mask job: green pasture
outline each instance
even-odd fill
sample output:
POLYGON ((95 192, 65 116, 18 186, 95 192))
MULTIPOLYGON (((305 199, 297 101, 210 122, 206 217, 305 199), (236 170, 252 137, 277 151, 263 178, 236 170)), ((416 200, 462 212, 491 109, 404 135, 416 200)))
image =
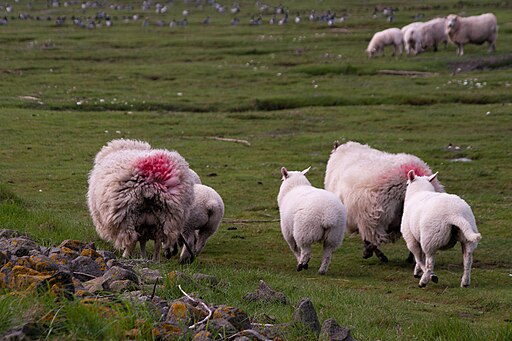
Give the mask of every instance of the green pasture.
MULTIPOLYGON (((290 321, 293 307, 244 302, 243 294, 255 290, 261 278, 296 303, 303 297, 311 298, 321 321, 331 317, 350 329, 356 340, 512 340, 512 210, 512 3, 472 1, 281 1, 291 14, 286 25, 268 25, 276 0, 262 15, 262 25, 249 25, 251 18, 260 15, 260 2, 241 0, 238 26, 232 26, 231 2, 225 2, 226 13, 216 12, 210 2, 169 2, 169 11, 164 14, 141 10, 141 1, 99 1, 105 7, 81 9, 79 2, 66 7, 47 7, 46 2, 18 1, 10 14, 0 7, 0 18, 5 15, 9 23, 0 27, 0 228, 23 230, 47 246, 69 238, 94 241, 98 248, 113 249, 98 238, 86 207, 87 178, 96 152, 112 138, 143 139, 155 147, 178 150, 207 185, 216 189, 227 206, 223 222, 193 265, 180 267, 176 259, 152 265, 164 273, 174 270, 208 273, 219 277, 224 285, 215 289, 183 283, 186 290, 196 292, 209 303, 237 305, 262 322, 268 314, 278 323, 290 321), (448 192, 460 195, 472 206, 483 239, 474 255, 471 288, 461 290, 462 258, 460 247, 438 253, 436 268, 440 283, 418 289, 412 266, 405 261, 408 252, 402 240, 382 248, 390 263, 362 259, 362 243, 359 236, 346 236, 325 277, 317 274, 322 250, 318 244, 308 271, 295 272, 295 259, 281 235, 276 197, 280 186, 280 167, 298 171, 313 166, 308 176, 314 186, 321 187, 333 140, 354 140, 388 152, 406 152, 419 156, 431 166, 448 192), (486 46, 466 45, 464 57, 456 57, 453 44, 412 57, 393 58, 387 48, 385 56, 368 60, 364 51, 374 32, 414 21, 413 16, 423 14, 422 20, 452 13, 473 15, 494 11, 500 27, 496 53, 488 55, 486 46), (86 29, 73 24, 72 17, 93 17, 102 10, 109 14, 114 25, 86 29), (317 14, 330 10, 347 19, 330 26, 321 21, 310 22, 307 17, 313 8, 317 14), (189 10, 188 26, 169 27, 170 20, 181 20, 184 8, 189 10), (381 10, 384 5, 395 8, 394 22, 388 22, 381 10), (133 9, 112 10, 110 4, 134 4, 133 9), (218 137, 245 140, 251 145, 222 141, 218 137), (55 25, 56 16, 67 16, 64 26, 55 25), (31 14, 32 20, 19 20, 19 12, 31 14), (156 25, 157 19, 166 22, 162 28, 156 25), (299 12, 301 24, 292 22, 299 12), (210 25, 201 24, 210 15, 210 25), (471 162, 456 162, 463 157, 471 162)), ((45 332, 49 339, 122 339, 140 318, 148 322, 148 330, 140 338, 151 338, 150 327, 158 318, 126 302, 112 308, 117 319, 103 319, 101 311, 85 310, 77 302, 56 302, 50 297, 18 297, 5 292, 0 297, 0 335, 25 321, 53 321, 45 332)), ((170 300, 182 294, 168 283, 158 294, 170 300)))

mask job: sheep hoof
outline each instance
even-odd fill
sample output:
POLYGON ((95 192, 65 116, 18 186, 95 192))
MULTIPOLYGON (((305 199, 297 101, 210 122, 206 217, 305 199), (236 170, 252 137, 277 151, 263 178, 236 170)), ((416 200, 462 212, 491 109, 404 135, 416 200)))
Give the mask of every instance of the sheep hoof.
POLYGON ((414 278, 421 278, 422 276, 422 274, 414 274, 414 278))
POLYGON ((461 287, 465 288, 469 288, 471 286, 468 284, 462 284, 461 287))
POLYGON ((321 275, 325 275, 326 273, 327 272, 323 270, 319 270, 318 273, 321 275))
POLYGON ((387 263, 389 261, 387 257, 384 254, 380 253, 381 254, 377 254, 377 256, 381 261, 382 262, 387 263))
POLYGON ((302 268, 302 264, 298 264, 296 269, 298 272, 302 271, 303 267, 302 268))
POLYGON ((437 283, 438 283, 438 276, 436 275, 431 275, 431 278, 432 282, 437 283))
POLYGON ((192 257, 187 257, 180 259, 180 265, 184 265, 193 263, 193 262, 195 258, 196 257, 190 256, 192 257))
POLYGON ((427 284, 425 283, 419 283, 419 287, 422 288, 426 287, 427 284))
POLYGON ((373 256, 373 251, 371 250, 365 249, 363 252, 363 258, 366 259, 367 259, 373 256))

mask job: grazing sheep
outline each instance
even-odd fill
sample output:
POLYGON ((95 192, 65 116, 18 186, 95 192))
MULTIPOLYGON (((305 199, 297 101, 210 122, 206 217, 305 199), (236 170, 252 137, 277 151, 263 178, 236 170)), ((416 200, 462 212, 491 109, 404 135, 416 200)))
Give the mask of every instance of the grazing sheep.
POLYGON ((494 14, 490 13, 486 13, 478 16, 465 17, 461 17, 457 15, 449 15, 446 20, 445 30, 449 40, 457 46, 456 54, 462 56, 464 53, 464 44, 470 43, 480 45, 487 41, 489 53, 495 51, 495 43, 497 38, 498 30, 497 20, 494 14))
POLYGON ((88 178, 89 186, 87 195, 88 207, 97 232, 102 239, 113 242, 116 249, 123 250, 123 257, 128 257, 139 240, 142 258, 146 255, 145 245, 147 240, 155 240, 154 260, 159 260, 162 243, 166 249, 175 244, 183 229, 193 198, 193 183, 187 162, 177 152, 160 149, 152 149, 148 143, 136 140, 118 139, 110 142, 96 155, 93 168, 88 178))
POLYGON ((297 271, 308 268, 308 263, 311 257, 311 247, 314 242, 323 242, 323 259, 318 274, 326 274, 331 260, 332 252, 339 248, 342 242, 346 224, 346 209, 336 196, 327 191, 313 187, 305 175, 310 168, 301 172, 291 171, 281 167, 282 181, 277 199, 280 212, 281 230, 284 238, 297 259, 297 271))
POLYGON ((420 278, 419 287, 425 287, 430 280, 437 283, 438 279, 434 272, 435 255, 437 251, 452 248, 458 240, 462 246, 464 271, 461 282, 461 287, 468 287, 470 283, 470 275, 472 263, 472 255, 482 237, 478 232, 474 216, 470 207, 465 201, 456 195, 444 193, 436 193, 432 182, 436 177, 437 173, 429 177, 416 175, 415 170, 410 170, 408 174, 407 185, 401 229, 403 236, 408 248, 414 255, 416 262, 414 273, 415 278, 420 278))
POLYGON ((419 22, 414 22, 403 27, 402 27, 401 31, 403 36, 403 42, 405 50, 407 55, 415 55, 421 52, 421 38, 419 33, 421 26, 425 23, 419 22))
POLYGON ((422 50, 426 50, 431 48, 435 51, 437 51, 440 44, 444 43, 446 48, 448 38, 445 30, 446 18, 435 18, 431 20, 424 23, 419 28, 419 32, 421 47, 422 50))
MULTIPOLYGON (((325 189, 337 195, 344 204, 347 210, 347 227, 349 232, 359 232, 364 244, 363 258, 370 258, 374 252, 381 261, 388 262, 387 258, 378 247, 381 243, 395 242, 400 236, 400 224, 402 216, 406 185, 407 172, 413 168, 419 175, 428 175, 433 174, 427 164, 417 157, 409 154, 392 154, 380 151, 356 142, 348 142, 342 145, 336 141, 327 164, 324 185, 325 189)), ((443 188, 436 179, 433 183, 437 191, 443 192, 443 188)))
POLYGON ((391 28, 375 33, 373 36, 366 50, 369 58, 377 56, 383 52, 385 46, 393 45, 394 49, 392 55, 394 56, 398 54, 402 55, 402 44, 403 36, 401 30, 397 28, 391 28))
POLYGON ((190 171, 193 184, 200 184, 202 183, 200 178, 199 176, 194 170, 190 169, 189 169, 190 171))
POLYGON ((202 251, 207 241, 217 230, 220 224, 224 214, 224 204, 222 198, 213 188, 200 184, 194 184, 194 200, 191 207, 189 217, 184 228, 183 237, 187 244, 182 249, 180 260, 181 263, 191 263, 198 254, 202 251))

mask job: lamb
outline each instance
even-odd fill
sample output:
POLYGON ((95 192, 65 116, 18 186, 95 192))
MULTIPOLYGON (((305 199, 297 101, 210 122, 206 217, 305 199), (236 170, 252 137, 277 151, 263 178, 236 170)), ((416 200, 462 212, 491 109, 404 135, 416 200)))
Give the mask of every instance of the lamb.
POLYGON ((335 195, 327 191, 313 187, 305 176, 309 168, 301 172, 288 170, 281 167, 282 181, 277 199, 280 213, 280 222, 282 234, 298 261, 297 270, 308 269, 308 263, 311 257, 311 247, 314 242, 323 242, 323 259, 318 272, 322 275, 326 273, 330 264, 332 253, 339 248, 342 242, 346 225, 346 209, 335 195))
POLYGON ((419 33, 421 26, 425 23, 419 22, 414 22, 405 26, 401 29, 403 37, 403 42, 405 50, 408 55, 415 55, 421 52, 421 38, 419 33))
POLYGON ((93 168, 89 174, 87 200, 89 210, 97 232, 102 239, 113 242, 115 248, 123 251, 123 257, 129 257, 138 241, 140 245, 142 258, 146 256, 145 243, 150 239, 155 241, 154 260, 159 260, 161 247, 168 248, 175 244, 182 231, 188 217, 193 198, 193 184, 187 161, 177 152, 160 149, 152 149, 148 143, 136 140, 116 139, 104 146, 96 156, 93 168))
POLYGON ((432 182, 436 177, 437 173, 430 176, 419 176, 411 169, 408 174, 403 216, 401 224, 401 231, 406 242, 408 248, 414 255, 416 262, 414 270, 414 277, 420 278, 419 287, 425 287, 430 280, 437 284, 438 278, 434 272, 435 255, 437 250, 450 249, 459 241, 462 247, 464 271, 461 282, 461 287, 468 287, 470 283, 470 276, 473 253, 481 239, 481 235, 477 229, 475 218, 469 205, 457 195, 443 193, 436 193, 432 182))
POLYGON ((421 48, 422 50, 426 50, 431 48, 435 51, 437 51, 439 45, 444 43, 446 48, 448 40, 445 29, 446 18, 435 18, 426 22, 419 27, 419 32, 421 48))
MULTIPOLYGON (((407 171, 414 169, 419 175, 428 175, 433 174, 426 163, 416 156, 402 153, 398 154, 391 154, 351 141, 341 145, 336 140, 327 165, 324 183, 325 189, 335 194, 343 203, 347 210, 347 230, 352 233, 359 232, 364 244, 363 258, 370 258, 374 253, 382 261, 387 263, 388 259, 378 247, 383 243, 393 242, 400 238, 400 229, 406 186, 407 171)), ((435 179, 433 183, 437 192, 442 192, 444 187, 435 179)))
POLYGON ((366 50, 369 58, 375 57, 384 51, 385 46, 393 45, 394 49, 392 56, 394 56, 398 54, 402 55, 402 44, 403 36, 401 30, 397 28, 391 28, 375 33, 372 38, 366 50))
POLYGON ((224 214, 224 204, 222 198, 213 188, 200 184, 194 184, 194 200, 191 207, 189 217, 185 225, 183 235, 185 246, 181 248, 180 263, 191 263, 194 259, 203 249, 207 241, 217 230, 220 224, 224 214))
POLYGON ((470 43, 479 45, 488 42, 488 51, 493 52, 496 48, 495 44, 497 39, 498 29, 497 20, 494 14, 490 13, 486 13, 478 16, 464 17, 460 17, 457 15, 449 15, 446 20, 445 30, 449 40, 457 46, 457 55, 462 56, 464 53, 464 44, 470 43))

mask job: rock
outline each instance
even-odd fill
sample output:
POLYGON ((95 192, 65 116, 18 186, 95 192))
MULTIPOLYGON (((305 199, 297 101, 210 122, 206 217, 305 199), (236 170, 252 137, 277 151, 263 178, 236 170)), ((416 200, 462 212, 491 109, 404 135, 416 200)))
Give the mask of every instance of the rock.
POLYGON ((47 273, 53 273, 59 270, 59 268, 58 264, 48 257, 41 254, 39 255, 33 255, 29 257, 29 263, 32 269, 33 269, 40 272, 47 273))
POLYGON ((191 285, 194 283, 192 277, 182 272, 178 271, 172 271, 168 273, 168 278, 171 285, 176 285, 181 284, 186 286, 191 285))
POLYGON ((292 316, 293 321, 297 324, 309 329, 318 335, 320 332, 321 327, 318 318, 316 311, 312 303, 309 298, 303 298, 298 304, 292 316))
POLYGON ((246 329, 251 329, 251 324, 248 316, 245 312, 238 308, 224 305, 221 305, 213 312, 212 317, 214 319, 224 319, 231 323, 239 332, 246 329))
POLYGON ((166 322, 162 322, 155 326, 152 330, 152 334, 154 339, 159 340, 173 340, 181 338, 187 339, 183 337, 186 330, 182 326, 166 322))
POLYGON ((0 229, 0 239, 8 239, 20 237, 24 237, 27 239, 31 239, 31 238, 27 236, 16 230, 4 229, 0 229))
POLYGON ((104 286, 105 282, 105 280, 103 276, 88 281, 83 283, 84 288, 89 292, 93 294, 97 293, 101 291, 106 291, 110 288, 104 286))
POLYGON ((90 243, 84 242, 78 240, 74 240, 68 239, 70 240, 64 240, 59 246, 59 248, 67 248, 75 251, 79 253, 85 248, 90 248, 95 250, 96 249, 94 243, 90 243))
POLYGON ((110 251, 101 250, 97 250, 98 254, 107 262, 112 259, 116 259, 116 257, 114 253, 110 251))
POLYGON ((8 263, 11 257, 11 256, 9 251, 6 251, 0 250, 0 266, 3 266, 8 263))
POLYGON ((351 337, 349 328, 342 327, 338 324, 336 320, 332 318, 325 320, 322 326, 319 340, 324 341, 356 341, 351 337))
POLYGON ((59 296, 63 295, 66 299, 72 300, 74 299, 73 295, 75 290, 71 274, 64 272, 59 271, 55 274, 49 277, 44 279, 37 284, 37 288, 38 292, 43 292, 49 290, 56 295, 59 296))
POLYGON ((162 283, 163 278, 159 270, 146 268, 144 268, 139 271, 139 274, 141 282, 145 283, 154 284, 158 282, 162 283))
POLYGON ((267 283, 261 280, 259 286, 255 292, 251 292, 246 294, 243 299, 250 302, 255 301, 262 301, 266 303, 279 303, 288 304, 289 302, 288 298, 281 292, 278 292, 269 287, 267 283))
POLYGON ((212 287, 216 287, 220 282, 218 278, 212 275, 203 274, 199 273, 195 273, 192 275, 192 279, 197 283, 208 286, 212 287))
POLYGON ((32 240, 25 237, 14 237, 16 238, 4 239, 0 239, 0 250, 9 252, 12 255, 19 257, 28 256, 31 250, 36 250, 40 251, 39 246, 32 240))
POLYGON ((212 338, 212 334, 208 331, 203 330, 198 332, 194 335, 194 336, 192 340, 195 341, 212 341, 216 339, 212 338))
POLYGON ((210 319, 205 327, 207 331, 212 332, 210 333, 214 336, 218 336, 223 337, 235 334, 239 331, 230 323, 230 322, 225 319, 210 319))
POLYGON ((109 289, 110 291, 119 293, 120 292, 131 291, 138 290, 139 288, 138 284, 131 280, 126 279, 124 280, 119 280, 113 281, 109 283, 109 289))
POLYGON ((139 281, 139 280, 136 274, 133 270, 131 270, 118 266, 113 266, 104 273, 103 277, 107 283, 110 283, 117 280, 130 280, 138 285, 139 281))
POLYGON ((84 280, 88 280, 92 278, 102 276, 104 272, 100 268, 100 264, 97 263, 93 258, 81 255, 74 259, 70 263, 70 269, 74 272, 72 273, 84 274, 84 280))
POLYGON ((11 331, 9 331, 2 336, 1 340, 8 341, 34 340, 41 339, 45 336, 43 335, 44 331, 40 326, 32 322, 28 322, 30 323, 26 323, 20 327, 18 327, 11 331))

